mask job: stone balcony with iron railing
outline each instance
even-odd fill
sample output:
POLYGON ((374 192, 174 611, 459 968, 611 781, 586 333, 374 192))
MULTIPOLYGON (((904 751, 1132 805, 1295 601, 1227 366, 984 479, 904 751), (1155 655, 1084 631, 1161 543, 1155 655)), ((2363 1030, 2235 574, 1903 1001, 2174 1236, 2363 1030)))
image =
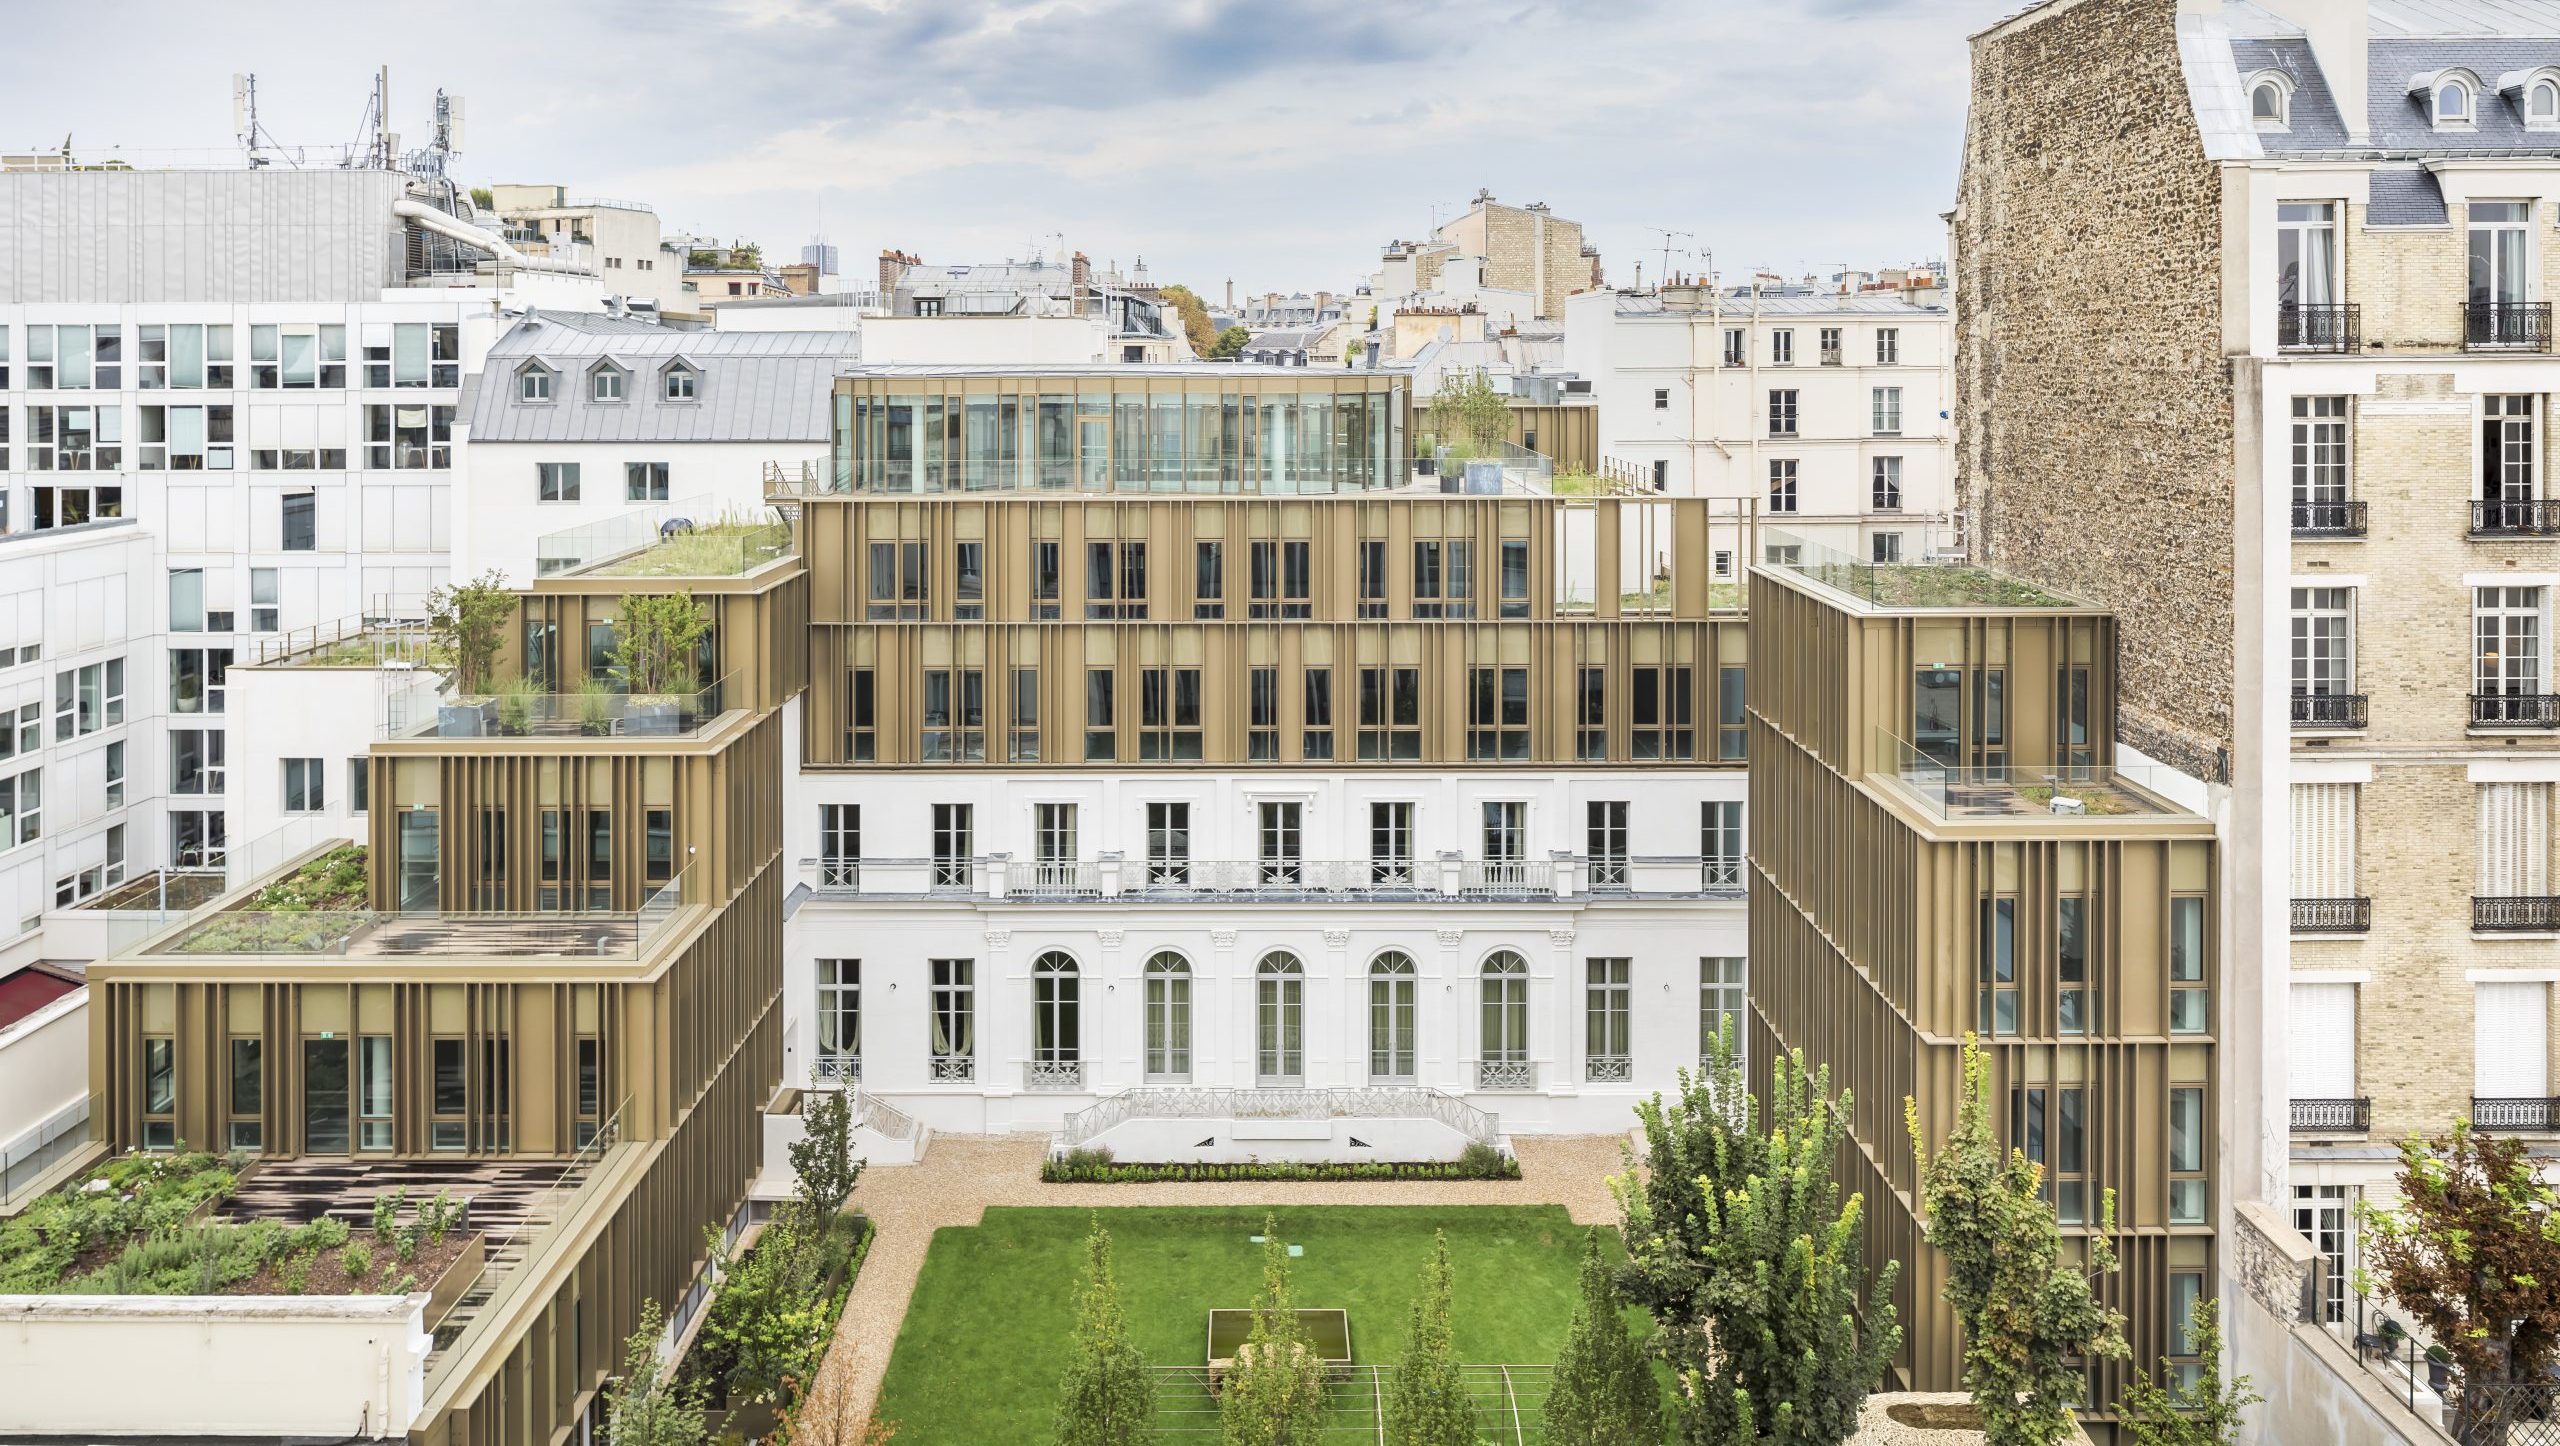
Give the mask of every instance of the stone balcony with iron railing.
POLYGON ((2291 507, 2291 535, 2298 540, 2334 540, 2363 538, 2367 532, 2367 503, 2361 500, 2333 500, 2329 501, 2297 501, 2291 507))
POLYGON ((2501 301, 2465 301, 2462 306, 2464 347, 2470 350, 2548 352, 2551 348, 2551 302, 2501 301))
POLYGON ((2289 304, 2278 307, 2278 345, 2282 351, 2316 353, 2353 353, 2361 349, 2360 306, 2351 302, 2320 304, 2289 304))
POLYGON ((1587 856, 1556 853, 1544 859, 1466 859, 1452 853, 1415 860, 1134 860, 1115 854, 1075 861, 1018 861, 1003 853, 960 859, 806 857, 798 862, 803 878, 820 897, 1038 903, 1134 902, 1185 903, 1334 902, 1348 903, 1543 902, 1742 898, 1744 891, 1743 860, 1724 856, 1587 856))
POLYGON ((2483 730, 2544 730, 2560 727, 2560 694, 2515 691, 2471 694, 2470 727, 2483 730))
POLYGON ((2560 898, 2546 895, 2503 895, 2499 896, 2474 896, 2472 900, 2472 926, 2475 932, 2494 933, 2560 933, 2560 898))
POLYGON ((2545 1096, 2501 1097, 2473 1096, 2471 1121, 2475 1128, 2487 1132, 2516 1133, 2545 1133, 2560 1129, 2560 1100, 2545 1096))
POLYGON ((2560 499, 2520 497, 2493 498, 2469 501, 2469 535, 2474 538, 2541 538, 2560 537, 2560 499))

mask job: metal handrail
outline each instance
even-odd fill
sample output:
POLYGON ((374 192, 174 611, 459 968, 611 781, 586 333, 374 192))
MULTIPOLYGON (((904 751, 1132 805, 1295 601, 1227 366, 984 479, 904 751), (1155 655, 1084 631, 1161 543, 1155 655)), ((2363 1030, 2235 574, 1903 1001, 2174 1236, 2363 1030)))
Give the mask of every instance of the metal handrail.
POLYGON ((2370 1097, 2334 1098, 2297 1098, 2290 1100, 2290 1129, 2296 1132, 2365 1132, 2370 1129, 2370 1097))
POLYGON ((570 1157, 560 1175, 529 1200, 524 1210, 506 1230, 488 1232, 488 1260, 478 1280, 446 1317, 449 1322, 465 1303, 478 1298, 473 1316, 450 1338, 431 1348, 426 1373, 426 1395, 433 1396, 463 1353, 458 1349, 476 1327, 501 1315, 504 1307, 538 1272, 528 1268, 565 1228, 568 1208, 608 1153, 624 1144, 623 1129, 629 1102, 627 1098, 599 1123, 593 1136, 570 1157))
POLYGON ((1146 1086, 1124 1090, 1068 1115, 1059 1137, 1065 1148, 1073 1148, 1130 1119, 1284 1119, 1431 1118, 1459 1132, 1472 1141, 1492 1145, 1500 1138, 1496 1117, 1445 1091, 1418 1085, 1340 1088, 1247 1088, 1146 1086))
POLYGON ((33 1182, 47 1174, 54 1166, 89 1143, 87 1127, 90 1116, 90 1098, 84 1093, 0 1148, 0 1204, 13 1200, 33 1182))
POLYGON ((2364 896, 2294 898, 2291 902, 2291 931, 2297 933, 2366 932, 2371 925, 2371 899, 2364 896))

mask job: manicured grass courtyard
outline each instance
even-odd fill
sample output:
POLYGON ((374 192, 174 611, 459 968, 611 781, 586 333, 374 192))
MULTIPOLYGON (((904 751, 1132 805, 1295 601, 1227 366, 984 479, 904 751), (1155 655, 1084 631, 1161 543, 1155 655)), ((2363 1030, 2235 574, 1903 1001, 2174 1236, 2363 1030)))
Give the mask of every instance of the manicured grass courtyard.
MULTIPOLYGON (((957 1446, 1046 1440, 1071 1338, 1084 1238, 1095 1212, 1079 1208, 989 1208, 982 1225, 936 1232, 890 1362, 878 1415, 901 1424, 897 1446, 957 1446)), ((1356 1362, 1391 1364, 1403 1354, 1409 1306, 1436 1229, 1448 1235, 1456 1282, 1454 1352, 1463 1363, 1551 1363, 1570 1325, 1584 1232, 1561 1207, 1274 1207, 1282 1238, 1305 1249, 1291 1265, 1296 1304, 1348 1310, 1356 1362)), ((1135 1342, 1157 1366, 1201 1366, 1208 1310, 1251 1305, 1260 1287, 1262 1207, 1240 1208, 1111 1208, 1097 1212, 1113 1240, 1118 1281, 1135 1342)), ((1613 1257, 1618 1249, 1614 1230, 1602 1232, 1613 1257)))

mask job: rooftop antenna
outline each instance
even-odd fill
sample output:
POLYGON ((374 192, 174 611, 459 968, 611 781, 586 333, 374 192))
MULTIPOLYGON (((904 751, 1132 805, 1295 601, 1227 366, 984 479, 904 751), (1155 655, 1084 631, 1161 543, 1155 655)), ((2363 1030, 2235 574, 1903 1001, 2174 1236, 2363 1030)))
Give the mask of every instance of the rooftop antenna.
POLYGON ((393 169, 398 138, 388 130, 389 68, 384 65, 379 67, 353 151, 361 160, 350 158, 350 164, 356 168, 387 170, 393 169))
POLYGON ((1671 244, 1675 237, 1695 242, 1696 234, 1659 227, 1649 226, 1643 228, 1657 233, 1662 239, 1662 258, 1658 284, 1667 284, 1671 274, 1670 259, 1675 251, 1684 256, 1691 254, 1690 248, 1676 248, 1671 244))
POLYGON ((260 126, 257 118, 256 83, 254 73, 235 73, 232 79, 234 128, 236 139, 246 153, 248 167, 252 169, 263 168, 268 162, 260 153, 260 126))

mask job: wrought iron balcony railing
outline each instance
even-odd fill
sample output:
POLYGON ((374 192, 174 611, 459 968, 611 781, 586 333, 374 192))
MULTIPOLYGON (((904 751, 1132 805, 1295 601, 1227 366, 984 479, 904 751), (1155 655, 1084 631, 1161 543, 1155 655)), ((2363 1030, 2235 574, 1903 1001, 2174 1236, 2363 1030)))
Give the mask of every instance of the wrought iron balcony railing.
POLYGON ((2560 695, 2529 692, 2501 692, 2471 694, 2471 719, 2473 726, 2497 728, 2551 728, 2560 725, 2560 695))
POLYGON ((2351 303, 2289 304, 2280 306, 2278 344, 2282 351, 2352 353, 2360 348, 2360 307, 2351 303))
POLYGON ((1531 1091, 1537 1089, 1537 1066, 1532 1060, 1499 1058, 1479 1060, 1477 1064, 1477 1088, 1484 1091, 1531 1091))
POLYGON ((2294 727, 2309 729, 2361 729, 2368 725, 2368 695, 2357 693, 2297 693, 2292 695, 2291 719, 2294 727))
POLYGON ((2473 896, 2473 929, 2484 932, 2560 932, 2560 898, 2548 896, 2473 896))
POLYGON ((1626 1083, 1632 1080, 1632 1056, 1622 1054, 1610 1055, 1595 1054, 1586 1057, 1586 1083, 1626 1083))
POLYGON ((2560 1102, 2548 1097, 2488 1097, 2474 1096, 2472 1102, 2472 1123, 2478 1129, 2496 1131, 2551 1131, 2560 1119, 2560 1102))
POLYGON ((2294 898, 2291 902, 2291 928, 2293 933, 2362 933, 2369 930, 2371 921, 2371 900, 2367 897, 2339 897, 2294 898))
POLYGON ((860 1054, 821 1054, 812 1064, 812 1076, 815 1081, 844 1081, 859 1082, 862 1076, 860 1054))
POLYGON ((2293 1132, 2318 1133, 2368 1132, 2370 1126, 2370 1098, 2293 1098, 2290 1103, 2291 1128, 2293 1132))
POLYGON ((2551 306, 2550 302, 2474 301, 2463 304, 2464 342, 2467 348, 2520 350, 2548 352, 2551 342, 2551 306))
POLYGON ((2475 537, 2535 537, 2560 536, 2560 503, 2549 499, 2525 498, 2501 498, 2497 499, 2474 499, 2470 504, 2470 534, 2475 537))
POLYGON ((972 1083, 976 1080, 975 1055, 941 1055, 931 1058, 929 1069, 929 1080, 936 1083, 972 1083))
POLYGON ((2367 504, 2360 500, 2295 502, 2291 510, 2291 533, 2298 538, 2353 538, 2365 536, 2367 531, 2367 504))

